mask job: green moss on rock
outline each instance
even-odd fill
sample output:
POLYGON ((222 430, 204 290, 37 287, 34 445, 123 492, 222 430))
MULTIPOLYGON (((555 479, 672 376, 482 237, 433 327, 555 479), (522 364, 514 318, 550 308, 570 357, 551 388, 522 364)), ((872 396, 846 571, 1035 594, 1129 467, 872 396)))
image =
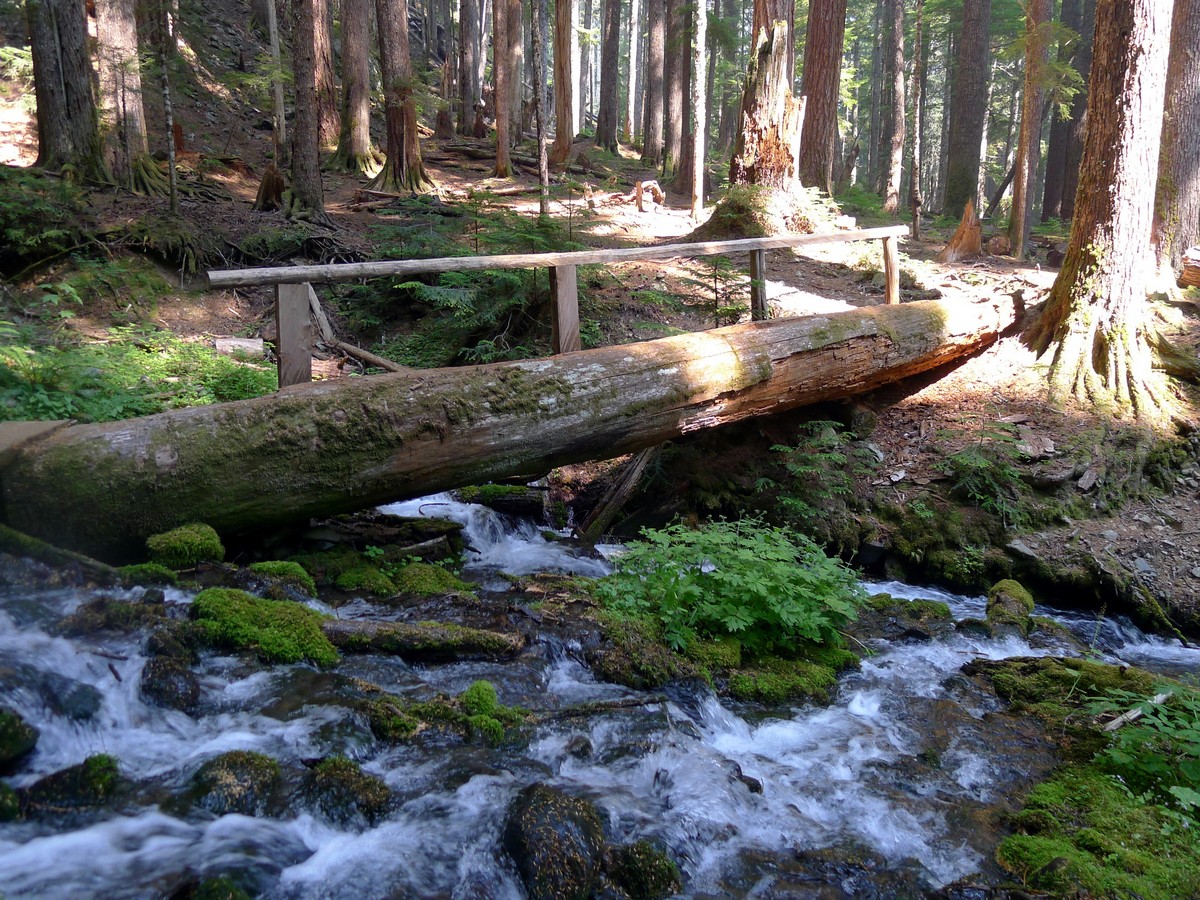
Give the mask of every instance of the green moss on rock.
POLYGON ((528 494, 530 489, 524 486, 496 484, 486 484, 482 485, 474 485, 461 488, 456 492, 464 503, 474 503, 489 506, 497 501, 515 497, 523 497, 528 494))
POLYGON ((784 703, 810 700, 828 704, 831 691, 836 683, 836 672, 828 666, 799 660, 786 660, 775 658, 766 658, 759 661, 754 668, 743 669, 731 675, 728 684, 729 693, 738 699, 775 705, 784 703))
POLYGON ((606 611, 598 616, 606 640, 602 645, 588 652, 588 662, 596 676, 604 680, 641 690, 652 690, 672 682, 700 676, 701 670, 695 662, 673 651, 662 642, 659 627, 650 620, 625 617, 606 611))
POLYGON ((400 593, 424 596, 430 596, 452 594, 471 594, 472 586, 458 578, 450 572, 439 566, 421 562, 412 562, 402 568, 392 578, 396 590, 400 593))
POLYGON ((608 873, 617 884, 632 900, 662 900, 681 891, 683 886, 682 877, 678 866, 666 851, 646 840, 639 840, 629 845, 617 848, 611 854, 608 873))
POLYGON ((1023 635, 1027 635, 1031 628, 1030 617, 1034 608, 1033 596, 1017 581, 1010 579, 1004 579, 993 586, 988 593, 986 612, 988 622, 994 631, 1005 626, 1009 626, 1016 629, 1023 635))
POLYGON ((370 824, 376 823, 386 814, 391 798, 391 791, 382 779, 364 772, 358 764, 342 756, 334 756, 322 760, 312 771, 307 781, 305 791, 307 798, 325 817, 338 824, 350 824, 360 817, 370 824))
POLYGON ((147 538, 146 542, 151 562, 176 570, 190 568, 201 562, 221 562, 224 558, 225 550, 216 531, 205 523, 191 523, 147 538))
POLYGON ((248 568, 252 572, 297 588, 311 597, 315 597, 317 593, 316 585, 311 575, 298 563, 291 561, 276 560, 274 561, 264 561, 251 564, 248 568))
POLYGON ((710 640, 696 640, 685 649, 685 656, 711 672, 737 668, 742 663, 742 646, 740 641, 733 637, 723 637, 710 640))
POLYGON ((35 749, 39 736, 38 729, 28 723, 15 711, 6 707, 0 707, 0 773, 10 772, 20 760, 35 749))
MULTIPOLYGON (((99 597, 79 607, 74 613, 60 621, 58 628, 62 633, 71 636, 86 635, 102 631, 111 631, 128 634, 149 626, 160 624, 166 620, 166 611, 162 603, 132 602, 105 597, 99 597)), ((160 596, 161 592, 154 591, 160 596)))
POLYGON ((79 764, 49 775, 32 785, 25 794, 26 810, 60 811, 64 808, 77 808, 99 806, 108 801, 115 793, 120 781, 119 768, 116 758, 106 754, 97 754, 89 757, 79 764))
POLYGON ((396 586, 392 580, 379 569, 364 563, 361 563, 355 567, 347 570, 338 575, 334 583, 339 590, 348 592, 365 591, 377 596, 391 596, 397 593, 396 586))
POLYGON ((251 895, 244 890, 229 876, 218 876, 201 880, 191 895, 191 900, 251 900, 251 895))
POLYGON ((491 682, 484 680, 477 680, 468 687, 460 696, 459 701, 465 711, 471 715, 492 715, 500 705, 495 687, 491 682))
POLYGON ((391 694, 373 698, 367 702, 366 709, 371 729, 378 739, 396 743, 405 742, 426 731, 452 735, 466 739, 477 737, 492 745, 504 742, 508 728, 519 725, 529 714, 519 707, 509 707, 499 703, 494 686, 489 682, 481 680, 474 683, 456 699, 440 696, 429 700, 411 701, 391 694))
POLYGON ((192 778, 192 801, 219 816, 234 813, 259 817, 265 813, 273 791, 279 779, 280 769, 278 762, 265 754, 249 751, 230 751, 213 758, 204 763, 192 778))
POLYGON ((156 563, 142 563, 122 567, 118 570, 122 583, 126 587, 153 585, 164 585, 175 586, 178 582, 178 577, 175 571, 163 565, 156 563))
POLYGON ((273 663, 289 663, 307 660, 325 669, 340 662, 340 656, 321 629, 323 615, 299 603, 258 598, 238 589, 211 588, 198 594, 192 604, 192 614, 206 641, 214 646, 253 650, 262 660, 273 663))
POLYGON ((14 821, 20 817, 21 813, 19 797, 14 789, 6 784, 0 782, 0 823, 14 821))

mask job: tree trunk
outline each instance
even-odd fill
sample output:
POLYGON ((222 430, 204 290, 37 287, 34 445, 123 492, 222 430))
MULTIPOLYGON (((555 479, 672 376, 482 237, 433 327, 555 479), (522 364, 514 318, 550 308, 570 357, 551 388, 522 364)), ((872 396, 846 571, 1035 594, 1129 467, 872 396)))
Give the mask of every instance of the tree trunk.
POLYGON ((502 5, 507 5, 508 21, 506 36, 509 64, 509 113, 511 121, 509 134, 510 146, 515 146, 522 140, 524 125, 522 115, 524 64, 523 11, 522 0, 502 0, 502 5))
POLYGON ((846 0, 811 0, 805 42, 802 93, 807 99, 801 147, 800 170, 802 183, 819 188, 832 195, 838 119, 838 107, 846 13, 846 0))
POLYGON ((955 217, 961 216, 966 200, 971 198, 978 207, 977 184, 981 164, 980 147, 986 120, 990 57, 989 36, 990 32, 991 0, 964 0, 962 29, 958 43, 954 93, 950 112, 943 214, 955 217))
POLYGON ((546 48, 548 40, 548 0, 534 0, 533 7, 534 22, 531 30, 533 65, 533 99, 539 178, 539 214, 542 219, 549 217, 549 164, 547 152, 547 69, 546 48))
MULTIPOLYGON (((1078 185, 1083 146, 1084 128, 1086 123, 1087 87, 1077 93, 1073 99, 1061 204, 1061 219, 1066 220, 1073 219, 1078 185)), ((1093 49, 1096 4, 1095 0, 1084 0, 1080 42, 1076 66, 1086 86, 1089 82, 1093 49)))
POLYGON ((1175 0, 1160 159, 1155 219, 1154 243, 1160 269, 1173 282, 1185 251, 1200 241, 1200 0, 1175 0))
POLYGON ((340 133, 340 121, 337 86, 334 70, 331 33, 332 19, 330 0, 314 0, 314 51, 316 91, 315 98, 319 130, 320 148, 334 148, 340 133))
POLYGON ((658 167, 662 159, 663 145, 665 32, 665 0, 646 0, 648 23, 648 38, 645 65, 645 93, 642 161, 644 165, 658 167))
POLYGON ((383 156, 372 144, 370 132, 370 37, 371 7, 370 0, 342 0, 342 119, 337 151, 332 163, 335 167, 356 173, 375 176, 383 162, 383 156))
POLYGON ((457 122, 457 130, 460 135, 473 137, 476 114, 482 102, 482 91, 479 77, 482 36, 481 9, 481 0, 460 0, 459 55, 459 104, 457 122))
POLYGON ((373 189, 398 192, 424 190, 432 184, 424 170, 420 149, 410 56, 407 0, 376 0, 376 14, 385 103, 386 145, 386 161, 384 167, 370 185, 373 189))
POLYGON ((699 0, 697 8, 693 12, 692 69, 691 104, 693 120, 692 125, 692 155, 691 211, 693 220, 698 221, 702 218, 704 207, 705 145, 707 127, 705 82, 706 78, 706 56, 707 10, 704 0, 699 0))
POLYGON ((139 187, 133 180, 133 159, 149 153, 142 96, 141 69, 138 53, 136 3, 132 0, 101 0, 96 5, 97 49, 100 95, 106 132, 104 151, 106 165, 115 178, 136 191, 139 187))
POLYGON ((26 10, 32 56, 39 142, 37 166, 61 171, 75 178, 108 181, 110 177, 104 162, 98 126, 98 115, 92 89, 92 73, 87 46, 86 12, 83 0, 26 0, 26 10))
POLYGON ((922 181, 921 164, 921 144, 924 124, 923 120, 925 93, 926 58, 924 47, 925 36, 923 30, 924 0, 917 0, 914 38, 913 111, 913 129, 910 171, 909 207, 911 216, 911 235, 914 240, 920 240, 920 219, 923 200, 921 191, 922 181))
POLYGON ((1026 44, 1026 62, 1021 121, 1013 188, 1013 200, 1008 235, 1012 255, 1023 259, 1030 230, 1042 131, 1045 72, 1049 62, 1049 27, 1051 11, 1051 0, 1029 0, 1027 5, 1026 44))
POLYGON ((666 38, 664 58, 664 117, 663 136, 664 144, 661 169, 664 183, 672 180, 677 173, 683 157, 684 97, 687 76, 685 44, 687 40, 685 5, 684 0, 666 0, 666 38))
POLYGON ((580 79, 581 105, 579 131, 585 130, 592 111, 595 99, 592 92, 592 69, 593 41, 591 35, 593 16, 593 0, 584 0, 581 10, 581 26, 588 36, 581 38, 580 57, 580 79))
POLYGON ((889 135, 889 151, 884 194, 884 211, 894 216, 899 214, 901 208, 900 195, 905 129, 904 37, 904 12, 902 0, 887 0, 887 10, 890 16, 891 35, 888 42, 890 58, 888 62, 890 110, 889 135))
POLYGON ((644 342, 635 354, 620 346, 534 360, 298 385, 258 399, 181 410, 113 423, 71 426, 24 445, 0 476, 0 508, 18 513, 22 530, 105 560, 141 557, 146 537, 186 522, 204 521, 226 535, 357 509, 504 476, 532 474, 559 465, 628 453, 695 430, 859 393, 933 368, 992 343, 1019 315, 1015 298, 1004 295, 980 304, 931 301, 769 321, 644 342))
POLYGON ((509 178, 513 175, 510 153, 510 110, 511 88, 509 83, 511 75, 511 57, 508 36, 509 18, 507 14, 508 0, 494 0, 493 21, 493 100, 495 119, 496 145, 496 158, 494 174, 498 177, 509 178))
POLYGON ((571 45, 572 30, 571 19, 572 0, 555 0, 554 72, 555 112, 555 139, 549 154, 549 163, 555 166, 565 166, 569 159, 574 135, 572 122, 573 96, 572 90, 571 45))
POLYGON ((601 75, 598 117, 595 139, 597 145, 613 153, 618 151, 618 95, 617 84, 620 73, 619 45, 620 35, 620 0, 605 0, 603 14, 601 54, 601 75))
POLYGON ((789 190, 796 185, 796 167, 803 110, 794 97, 786 76, 787 63, 786 24, 780 16, 775 0, 756 0, 754 10, 754 50, 747 75, 741 110, 742 126, 733 149, 730 182, 734 184, 754 184, 789 190))
POLYGON ((1057 343, 1050 374, 1051 398, 1060 402, 1072 397, 1115 414, 1131 413, 1141 419, 1160 423, 1172 407, 1169 395, 1152 373, 1145 309, 1149 272, 1148 240, 1151 230, 1168 57, 1170 6, 1157 0, 1110 0, 1097 6, 1095 30, 1095 56, 1105 64, 1093 67, 1089 83, 1089 107, 1076 213, 1064 262, 1029 341, 1039 353, 1057 343))
MULTIPOLYGON (((1052 121, 1046 156, 1046 171, 1040 220, 1044 222, 1061 216, 1064 177, 1067 163, 1067 148, 1069 137, 1069 123, 1056 104, 1052 121)), ((1082 10, 1081 0, 1062 0, 1060 18, 1062 27, 1078 34, 1081 26, 1082 10)), ((1079 51, 1070 35, 1062 35, 1059 39, 1057 62, 1060 67, 1073 66, 1073 58, 1079 51)))
MULTIPOLYGON (((268 42, 272 63, 273 139, 274 163, 281 169, 288 165, 288 151, 281 45, 276 6, 274 0, 265 2, 267 17, 268 42)), ((167 50, 173 44, 167 24, 167 13, 164 8, 163 16, 164 22, 162 41, 164 59, 168 57, 167 50)), ((169 84, 165 72, 163 76, 164 91, 169 84)), ((155 0, 164 4, 169 0, 155 0)))
POLYGON ((629 41, 627 88, 627 99, 622 132, 625 140, 630 143, 636 138, 640 119, 637 103, 637 84, 639 73, 638 63, 639 57, 638 51, 640 38, 639 0, 630 0, 629 41))
POLYGON ((285 211, 289 218, 311 220, 329 224, 324 208, 323 189, 319 161, 319 119, 316 98, 317 85, 314 40, 314 17, 322 5, 314 0, 297 0, 294 5, 294 24, 292 56, 296 95, 295 112, 295 126, 293 131, 291 196, 285 206, 285 211))

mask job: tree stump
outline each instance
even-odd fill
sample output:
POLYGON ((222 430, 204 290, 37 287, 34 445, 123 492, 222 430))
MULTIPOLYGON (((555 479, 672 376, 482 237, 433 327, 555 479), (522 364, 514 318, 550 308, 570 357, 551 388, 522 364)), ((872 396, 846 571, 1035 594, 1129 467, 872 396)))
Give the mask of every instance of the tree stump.
POLYGON ((982 238, 981 227, 972 200, 967 200, 959 227, 946 246, 938 255, 938 261, 944 263, 952 263, 956 261, 981 255, 982 251, 982 238))

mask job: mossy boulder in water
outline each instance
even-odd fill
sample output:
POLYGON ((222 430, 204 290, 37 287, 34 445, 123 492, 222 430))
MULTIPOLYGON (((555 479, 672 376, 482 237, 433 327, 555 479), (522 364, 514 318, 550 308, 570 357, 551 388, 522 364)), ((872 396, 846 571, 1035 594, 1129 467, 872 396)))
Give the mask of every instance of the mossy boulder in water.
POLYGON ((296 588, 310 597, 317 597, 317 591, 314 579, 298 562, 277 560, 253 563, 248 568, 253 573, 296 588))
POLYGON ((0 707, 0 774, 5 774, 13 770, 21 760, 35 749, 39 736, 38 729, 28 723, 15 711, 6 707, 0 707))
POLYGON ((320 627, 324 615, 300 603, 259 598, 240 590, 223 588, 211 588, 198 594, 192 604, 192 614, 206 641, 214 646, 252 650, 264 661, 272 663, 290 663, 306 660, 324 668, 336 665, 341 658, 320 627))
POLYGON ((147 591, 151 599, 160 602, 132 602, 105 597, 99 597, 79 607, 76 612, 59 621, 58 630, 69 636, 81 636, 103 631, 110 631, 129 634, 142 628, 162 623, 166 618, 166 610, 161 600, 162 592, 157 590, 152 593, 147 591))
POLYGON ((143 668, 140 685, 140 694, 147 702, 188 713, 193 713, 199 704, 201 692, 198 678, 180 658, 168 656, 160 656, 149 659, 143 668))
POLYGON ((90 756, 79 764, 56 772, 36 782, 24 792, 24 805, 27 812, 36 811, 57 812, 67 808, 72 809, 99 806, 108 801, 115 793, 120 781, 118 765, 114 757, 104 754, 90 756))
POLYGON ((458 578, 450 572, 440 566, 419 562, 412 562, 400 569, 394 576, 392 580, 399 593, 423 596, 433 596, 451 594, 472 594, 472 586, 458 578))
POLYGON ((221 562, 224 558, 225 550, 216 531, 205 523, 191 523, 147 538, 146 545, 150 555, 150 561, 175 570, 191 568, 201 562, 221 562))
POLYGON ((368 824, 374 824, 386 814, 391 797, 391 791, 382 779, 363 772, 359 765, 344 757, 336 756, 321 761, 310 773, 305 786, 305 797, 328 819, 338 825, 350 825, 360 818, 368 824))
POLYGON ((154 585, 177 585, 178 577, 175 571, 158 563, 142 563, 122 567, 118 569, 123 585, 127 587, 154 585))
POLYGON ((1023 637, 1028 635, 1032 625, 1031 617, 1034 607, 1034 600, 1028 591, 1017 581, 1010 579, 1005 579, 996 583, 988 592, 987 607, 987 620, 994 635, 998 637, 1014 633, 1023 637))
POLYGON ((527 718, 528 712, 518 707, 508 707, 499 702, 494 686, 489 682, 481 680, 474 683, 457 699, 441 696, 426 700, 414 701, 388 694, 375 697, 366 703, 365 708, 372 732, 381 740, 397 743, 409 741, 420 734, 439 736, 456 736, 464 739, 481 738, 488 744, 497 745, 504 741, 508 728, 518 725, 527 718))
POLYGON ((338 589, 347 592, 355 592, 364 591, 376 596, 387 597, 397 593, 396 585, 389 577, 378 568, 364 563, 349 569, 341 573, 334 583, 338 589))
POLYGON ((741 670, 730 675, 728 685, 729 693, 737 699, 759 702, 774 705, 790 702, 809 701, 828 703, 832 689, 837 681, 837 673, 833 668, 813 662, 772 658, 764 658, 756 663, 755 667, 741 670))
POLYGON ((666 851, 645 840, 640 840, 628 845, 617 848, 611 853, 608 868, 609 877, 633 900, 662 900, 682 890, 682 879, 679 867, 666 851))
POLYGON ((236 813, 251 816, 265 815, 273 791, 280 777, 280 767, 276 760, 263 754, 250 751, 230 751, 207 761, 193 776, 191 797, 194 803, 218 815, 236 813))
POLYGON ((542 784, 528 786, 518 794, 509 808, 503 832, 503 847, 515 863, 530 900, 587 900, 599 880, 604 850, 602 823, 598 812, 591 803, 542 784))
POLYGON ((21 811, 19 798, 15 790, 7 784, 0 783, 0 823, 13 821, 20 817, 21 811))

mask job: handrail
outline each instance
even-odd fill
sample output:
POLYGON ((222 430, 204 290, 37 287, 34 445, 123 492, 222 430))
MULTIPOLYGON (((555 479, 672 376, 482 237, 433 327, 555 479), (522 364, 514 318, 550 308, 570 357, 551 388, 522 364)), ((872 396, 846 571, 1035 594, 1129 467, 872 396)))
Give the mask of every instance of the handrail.
POLYGON ((639 260, 715 255, 876 239, 897 238, 908 234, 907 226, 897 225, 820 234, 798 235, 598 250, 481 256, 449 257, 301 266, 263 267, 232 270, 214 270, 207 273, 208 285, 213 288, 225 288, 304 283, 327 283, 371 277, 506 268, 554 267, 625 262, 639 260))

